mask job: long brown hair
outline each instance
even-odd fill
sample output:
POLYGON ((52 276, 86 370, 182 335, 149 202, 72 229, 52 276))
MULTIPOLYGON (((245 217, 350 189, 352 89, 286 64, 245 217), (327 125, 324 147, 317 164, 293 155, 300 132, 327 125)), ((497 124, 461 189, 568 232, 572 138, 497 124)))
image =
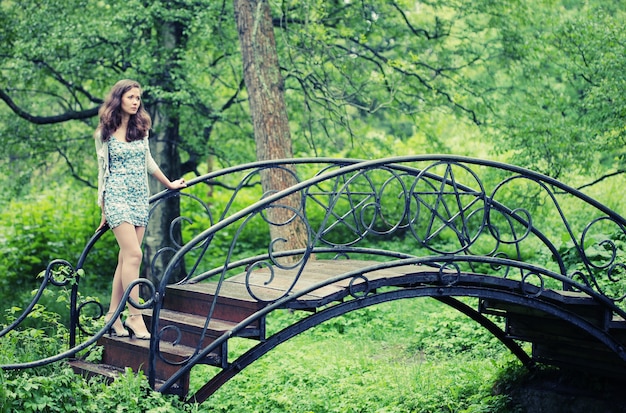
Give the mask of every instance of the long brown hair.
MULTIPOLYGON (((122 113, 121 106, 122 96, 132 88, 138 88, 142 90, 140 84, 133 80, 125 79, 119 81, 113 86, 99 110, 99 125, 96 131, 96 137, 99 131, 102 141, 108 141, 113 133, 121 126, 122 113)), ((151 120, 150 116, 145 109, 142 101, 140 100, 139 108, 136 114, 130 116, 127 132, 126 140, 129 142, 141 139, 145 137, 151 127, 151 120)))

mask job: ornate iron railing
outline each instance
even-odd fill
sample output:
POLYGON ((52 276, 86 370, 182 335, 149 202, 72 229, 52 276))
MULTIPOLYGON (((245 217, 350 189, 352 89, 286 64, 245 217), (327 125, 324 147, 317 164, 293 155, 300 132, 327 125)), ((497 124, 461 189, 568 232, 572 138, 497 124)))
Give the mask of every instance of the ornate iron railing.
MULTIPOLYGON (((418 156, 362 162, 355 160, 325 160, 329 165, 308 180, 299 180, 289 188, 264 196, 255 203, 241 203, 242 209, 233 208, 244 189, 249 189, 261 173, 290 164, 307 166, 324 162, 319 160, 290 160, 254 164, 234 170, 249 172, 233 190, 233 196, 215 221, 209 205, 197 196, 181 193, 197 202, 211 223, 182 245, 173 240, 168 252, 175 252, 163 274, 154 274, 160 281, 159 293, 169 281, 170 273, 181 265, 185 266, 185 277, 181 282, 198 282, 218 275, 225 276, 229 270, 246 267, 249 272, 260 265, 297 267, 305 265, 311 254, 366 254, 394 258, 419 256, 414 252, 420 248, 420 256, 481 256, 513 261, 526 261, 530 258, 540 267, 550 269, 605 296, 615 303, 624 302, 624 291, 615 289, 624 266, 621 256, 625 222, 623 217, 585 194, 544 175, 502 163, 451 156, 418 156), (267 240, 266 254, 238 259, 233 258, 246 228, 261 222, 267 228, 286 224, 269 222, 266 215, 269 209, 288 209, 293 222, 300 221, 307 231, 306 245, 300 250, 276 252, 277 239, 267 240), (362 248, 362 244, 376 245, 377 240, 387 240, 393 236, 412 242, 411 251, 397 251, 373 247, 362 248), (224 243, 215 246, 215 236, 226 227, 233 237, 224 255, 224 243), (294 193, 301 198, 297 209, 280 202, 294 193), (297 263, 280 264, 280 256, 299 255, 297 263), (604 253, 590 256, 589 246, 600 246, 604 253), (487 181, 471 168, 483 168, 483 173, 491 173, 487 181), (493 171, 510 174, 500 180, 493 171), (216 260, 206 260, 207 256, 224 258, 216 265, 216 260), (203 266, 203 261, 210 263, 207 271, 203 266), (213 255, 211 248, 221 251, 213 255), (484 188, 489 182, 492 189, 484 188)), ((227 170, 193 180, 190 185, 214 181, 232 173, 227 170)), ((171 225, 176 226, 194 222, 184 212, 171 225)), ((512 266, 506 265, 502 276, 511 277, 512 266)), ((155 203, 174 194, 165 192, 155 198, 155 203)), ((528 277, 527 272, 520 270, 517 276, 528 277)), ((470 271, 478 269, 468 261, 470 271)))
MULTIPOLYGON (((626 318, 623 307, 626 294, 624 286, 626 221, 621 215, 581 192, 549 177, 518 167, 492 161, 445 155, 423 155, 366 161, 350 159, 294 159, 259 162, 216 171, 189 181, 189 187, 179 192, 165 191, 152 197, 152 209, 163 208, 167 199, 178 196, 182 213, 172 221, 168 235, 169 245, 156 252, 151 263, 151 281, 140 280, 148 289, 142 308, 152 308, 151 370, 159 356, 157 344, 165 332, 177 328, 160 324, 159 315, 167 286, 173 283, 195 283, 211 280, 220 284, 232 274, 245 272, 248 276, 259 267, 270 273, 266 285, 273 283, 272 271, 289 268, 295 276, 291 285, 270 297, 258 295, 253 286, 247 285, 250 296, 269 305, 256 318, 295 299, 305 292, 293 290, 303 269, 313 258, 359 257, 379 261, 382 268, 411 263, 441 269, 441 281, 452 286, 461 274, 482 274, 501 279, 521 281, 529 296, 538 296, 548 289, 581 290, 600 301, 614 314, 626 318), (261 175, 274 173, 286 174, 291 184, 283 188, 260 189, 261 175), (296 246, 280 230, 294 225, 302 236, 296 246), (251 234, 268 234, 264 246, 250 245, 248 241, 251 234), (278 222, 272 213, 279 210, 285 212, 278 222), (277 229, 280 235, 268 236, 277 229)), ((105 230, 93 235, 75 267, 64 261, 62 265, 73 282, 69 351, 57 356, 4 368, 24 368, 59 360, 91 345, 108 330, 109 324, 82 344, 75 343, 81 311, 95 302, 77 303, 79 276, 91 250, 105 230)), ((200 339, 195 355, 180 364, 183 372, 229 337, 223 337, 206 347, 200 339)), ((335 281, 337 277, 367 279, 367 274, 361 273, 332 276, 315 288, 335 281)), ((53 270, 49 268, 41 288, 51 282, 53 270)), ((206 329, 215 309, 215 302, 207 314, 206 329)), ((0 336, 21 321, 22 317, 15 323, 4 329, 0 336)), ((367 295, 368 291, 360 291, 358 296, 367 295)))
MULTIPOLYGON (((271 297, 258 296, 251 285, 247 285, 250 295, 258 300, 275 303, 258 314, 257 318, 301 295, 293 289, 302 270, 313 256, 340 255, 376 257, 382 260, 399 260, 389 266, 411 263, 439 266, 452 286, 456 275, 471 272, 521 281, 527 295, 538 296, 549 288, 584 291, 604 304, 615 314, 623 317, 624 290, 623 285, 625 219, 583 193, 544 175, 502 163, 452 156, 416 156, 371 161, 335 160, 308 179, 300 179, 287 189, 266 195, 260 200, 239 210, 229 210, 209 227, 184 244, 175 254, 161 277, 157 291, 163 293, 173 270, 183 265, 188 269, 182 282, 199 282, 209 279, 223 282, 231 272, 244 271, 249 275, 262 266, 270 271, 266 284, 271 286, 273 269, 292 269, 295 275, 290 287, 271 297), (256 220, 264 223, 266 227, 285 225, 267 218, 268 211, 277 208, 287 209, 291 214, 290 221, 299 221, 307 229, 305 246, 287 251, 273 249, 285 239, 268 239, 267 253, 235 259, 234 254, 247 229, 256 220), (203 266, 203 260, 210 255, 216 235, 228 228, 233 237, 219 265, 203 266), (392 237, 403 239, 401 251, 388 248, 392 237), (295 195, 300 198, 297 208, 280 202, 295 195), (296 256, 296 261, 280 262, 285 256, 296 256), (185 263, 195 249, 201 252, 185 263)), ((275 168, 277 164, 261 164, 244 178, 234 192, 233 199, 259 174, 275 168)), ((196 361, 220 345, 219 341, 205 348, 199 343, 196 361)), ((309 166, 309 160, 289 161, 277 162, 281 169, 286 165, 309 166)), ((363 272, 341 275, 364 279, 363 272)), ((162 328, 155 317, 154 329, 162 328)), ((320 287, 334 281, 328 280, 314 287, 320 287)), ((159 299, 154 313, 159 313, 159 299)), ((213 306, 206 317, 212 317, 213 306)))

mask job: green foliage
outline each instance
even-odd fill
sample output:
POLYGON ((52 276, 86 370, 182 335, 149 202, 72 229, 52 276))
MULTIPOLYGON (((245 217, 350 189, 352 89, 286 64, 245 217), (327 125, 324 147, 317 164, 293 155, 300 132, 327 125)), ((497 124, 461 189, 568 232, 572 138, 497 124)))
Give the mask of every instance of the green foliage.
MULTIPOLYGON (((149 412, 158 413, 191 412, 196 411, 197 406, 183 404, 177 397, 165 396, 150 389, 146 378, 142 373, 136 374, 129 370, 110 384, 100 379, 86 379, 76 375, 65 361, 31 369, 0 371, 0 413, 26 412, 42 412, 46 413, 59 412, 149 412)), ((11 331, 0 339, 0 364, 11 364, 36 360, 57 354, 64 350, 63 343, 67 342, 67 331, 63 325, 58 314, 50 312, 41 305, 37 305, 29 316, 29 321, 23 328, 11 331)), ((10 322, 19 312, 18 308, 8 309, 10 322)))
MULTIPOLYGON (((368 159, 407 153, 450 153, 500 157, 559 177, 568 171, 602 174, 618 168, 623 157, 623 108, 617 96, 623 95, 623 11, 616 2, 564 0, 518 0, 476 3, 472 0, 334 2, 310 0, 271 3, 296 156, 351 156, 368 159), (486 136, 491 136, 495 145, 487 145, 486 136), (602 147, 604 151, 588 151, 589 147, 602 147)), ((188 172, 197 172, 201 163, 237 164, 254 159, 254 138, 242 88, 240 51, 231 2, 206 1, 81 1, 8 1, 1 3, 0 20, 12 23, 1 26, 2 48, 0 71, 6 105, 0 105, 0 184, 11 193, 20 194, 24 186, 46 176, 53 165, 83 182, 95 183, 92 134, 95 124, 95 110, 109 86, 122 77, 136 78, 146 86, 145 100, 148 105, 165 105, 180 152, 171 160, 183 159, 188 172)))
POLYGON ((466 352, 470 352, 475 355, 490 358, 507 351, 497 338, 476 323, 466 318, 460 313, 447 311, 432 313, 428 323, 415 327, 412 343, 410 347, 411 351, 422 352, 429 356, 434 356, 444 354, 450 356, 458 355, 466 352))
MULTIPOLYGON (((498 380, 501 369, 510 364, 510 356, 499 344, 492 348, 493 339, 480 332, 459 313, 430 299, 414 299, 397 301, 366 308, 335 318, 287 342, 249 367, 224 386, 206 403, 207 412, 259 412, 346 413, 369 412, 391 413, 420 412, 512 412, 515 408, 506 394, 493 392, 493 383, 498 380), (452 338, 454 351, 441 348, 452 338), (440 331, 429 341, 426 331, 440 331), (416 349, 416 342, 420 342, 421 350, 416 349), (486 338, 484 346, 479 342, 486 338)), ((268 319, 268 327, 274 331, 299 319, 303 315, 286 311, 268 319)))
POLYGON ((485 61, 477 58, 497 49, 486 15, 499 11, 497 6, 480 9, 486 14, 476 13, 476 4, 467 1, 409 2, 390 3, 373 1, 341 3, 310 0, 277 3, 272 13, 292 23, 281 26, 277 40, 282 65, 288 67, 285 72, 286 96, 289 108, 296 152, 319 156, 339 154, 368 159, 394 154, 419 153, 456 151, 463 143, 449 138, 461 130, 466 133, 472 129, 463 121, 479 122, 482 103, 476 98, 484 93, 484 86, 472 78, 478 73, 487 73, 485 61))
POLYGON ((518 37, 504 38, 513 47, 519 47, 517 57, 507 62, 509 69, 501 73, 499 85, 507 92, 500 97, 494 131, 502 145, 496 147, 497 154, 510 154, 515 162, 557 177, 589 171, 593 174, 602 174, 622 168, 624 154, 623 101, 615 97, 624 95, 624 52, 624 10, 605 1, 533 2, 532 19, 528 19, 528 12, 512 11, 506 15, 511 24, 516 25, 516 33, 526 39, 520 43, 518 37))
MULTIPOLYGON (((41 281, 38 276, 53 259, 63 259, 75 264, 99 222, 100 212, 94 200, 95 196, 92 190, 85 189, 48 187, 25 197, 8 202, 0 212, 0 271, 0 297, 3 302, 16 303, 18 297, 24 294, 30 294, 30 290, 37 287, 41 281)), ((101 291, 107 289, 117 257, 117 249, 113 237, 109 236, 100 240, 96 249, 91 253, 80 281, 92 291, 101 291)))
POLYGON ((559 253, 567 267, 568 274, 576 274, 573 278, 578 282, 589 285, 594 289, 598 288, 601 293, 615 300, 621 300, 626 294, 626 272, 622 265, 613 265, 617 263, 622 263, 626 261, 626 240, 622 231, 616 232, 597 232, 587 237, 584 245, 578 247, 569 239, 560 246, 559 253), (591 271, 592 280, 587 277, 582 278, 575 273, 579 271, 584 275, 591 271), (584 250, 584 254, 589 265, 581 259, 580 247, 584 250))
POLYGON ((166 396, 151 390, 144 375, 128 371, 109 384, 97 379, 88 380, 76 375, 69 366, 61 363, 43 374, 36 369, 15 373, 0 373, 2 388, 0 395, 0 412, 5 413, 20 411, 25 413, 38 412, 50 413, 55 412, 70 413, 126 412, 133 413, 138 412, 165 413, 196 412, 198 406, 183 404, 176 396, 166 396))
MULTIPOLYGON (((67 329, 60 321, 60 315, 50 311, 41 305, 37 303, 20 329, 10 330, 0 341, 0 364, 9 364, 32 361, 48 357, 60 353, 63 349, 63 343, 67 342, 67 329)), ((23 310, 18 307, 12 307, 5 310, 8 323, 12 323, 23 310)))
POLYGON ((79 382, 70 368, 61 369, 57 368, 47 374, 38 374, 33 371, 14 374, 7 374, 3 379, 4 394, 0 403, 0 411, 5 412, 17 411, 30 412, 78 412, 77 406, 81 408, 90 396, 88 390, 80 387, 79 382))

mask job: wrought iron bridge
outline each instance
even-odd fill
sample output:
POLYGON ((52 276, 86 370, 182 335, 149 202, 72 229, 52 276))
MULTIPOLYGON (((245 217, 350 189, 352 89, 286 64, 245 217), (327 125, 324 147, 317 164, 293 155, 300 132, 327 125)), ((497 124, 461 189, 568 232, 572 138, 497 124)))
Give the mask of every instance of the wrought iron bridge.
POLYGON ((349 159, 293 159, 252 163, 212 172, 190 181, 184 191, 164 191, 151 198, 153 215, 177 209, 162 240, 164 246, 152 255, 148 278, 138 280, 143 292, 144 303, 132 303, 142 309, 153 335, 150 341, 108 336, 111 321, 98 331, 89 331, 82 321, 89 308, 102 316, 104 307, 95 301, 81 301, 80 288, 86 262, 106 229, 94 235, 75 264, 60 259, 50 263, 35 299, 15 322, 0 331, 0 338, 23 322, 46 288, 72 286, 70 338, 65 352, 32 362, 1 366, 5 369, 24 369, 67 359, 77 372, 115 377, 126 366, 146 371, 151 386, 161 392, 176 393, 190 401, 202 402, 236 374, 281 343, 333 317, 387 301, 430 296, 469 316, 499 339, 530 369, 538 362, 620 378, 626 366, 625 258, 626 219, 592 198, 552 178, 519 167, 491 161, 454 156, 424 155, 366 161, 349 159), (306 314, 294 324, 271 334, 272 313, 286 308, 306 314), (189 395, 189 377, 199 363, 218 367, 203 387, 189 395), (257 343, 242 355, 229 355, 229 342, 242 336, 257 343), (76 355, 99 343, 104 349, 101 363, 87 363, 76 355), (269 176, 280 176, 281 187, 263 192, 261 182, 269 176), (267 241, 262 245, 250 245, 250 234, 267 241), (218 211, 213 197, 219 197, 224 208, 218 211))

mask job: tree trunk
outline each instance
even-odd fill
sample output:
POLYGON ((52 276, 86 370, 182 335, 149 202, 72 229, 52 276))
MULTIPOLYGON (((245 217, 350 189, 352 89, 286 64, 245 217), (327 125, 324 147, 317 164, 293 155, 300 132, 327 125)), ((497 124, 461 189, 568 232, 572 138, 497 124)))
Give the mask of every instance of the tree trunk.
MULTIPOLYGON (((174 227, 170 237, 170 226, 174 219, 180 216, 180 197, 171 197, 152 209, 149 222, 144 239, 144 255, 143 276, 154 282, 163 275, 165 267, 175 251, 176 244, 181 245, 180 226, 174 227), (166 253, 161 253, 155 261, 155 255, 164 248, 171 249, 166 253)), ((180 172, 180 160, 176 146, 178 134, 178 118, 171 119, 168 115, 167 105, 156 105, 152 116, 156 133, 151 137, 150 142, 151 153, 165 175, 171 179, 178 179, 180 172)), ((149 181, 152 195, 165 189, 162 184, 150 175, 149 181)), ((176 281, 180 279, 184 267, 180 266, 170 281, 176 281)))
MULTIPOLYGON (((250 110, 253 123, 256 146, 257 160, 293 158, 292 145, 284 96, 284 82, 280 70, 270 10, 267 0, 234 0, 235 16, 241 46, 244 80, 247 88, 250 110)), ((273 240, 284 239, 283 243, 276 244, 278 249, 302 248, 306 245, 307 239, 306 229, 301 220, 293 219, 294 211, 300 209, 300 198, 295 195, 279 202, 281 206, 269 209, 267 216, 274 225, 270 225, 270 235, 273 240)), ((272 170, 262 174, 261 179, 264 193, 269 194, 286 188, 295 183, 292 175, 284 171, 272 170)), ((290 170, 294 170, 294 166, 289 166, 290 170)))
MULTIPOLYGON (((142 276, 154 282, 162 277, 164 270, 178 245, 181 245, 181 238, 180 227, 176 226, 170 234, 170 226, 174 219, 180 216, 180 197, 173 197, 160 203, 158 207, 152 209, 150 219, 144 239, 144 247, 142 276), (168 253, 159 253, 162 249, 167 249, 168 253), (157 252, 159 256, 155 259, 157 252)), ((177 146, 179 139, 179 118, 176 109, 166 102, 154 102, 149 109, 153 123, 152 129, 153 134, 150 140, 150 148, 153 157, 165 175, 171 180, 180 178, 181 172, 181 164, 177 146)), ((160 73, 154 77, 152 86, 157 86, 166 91, 173 91, 174 87, 169 82, 170 77, 171 63, 169 58, 180 44, 182 33, 173 23, 162 22, 159 29, 159 38, 163 48, 164 56, 161 60, 167 62, 160 73)), ((150 176, 149 182, 152 195, 165 189, 154 177, 150 176)), ((179 280, 184 272, 182 264, 168 281, 173 282, 179 280)))

